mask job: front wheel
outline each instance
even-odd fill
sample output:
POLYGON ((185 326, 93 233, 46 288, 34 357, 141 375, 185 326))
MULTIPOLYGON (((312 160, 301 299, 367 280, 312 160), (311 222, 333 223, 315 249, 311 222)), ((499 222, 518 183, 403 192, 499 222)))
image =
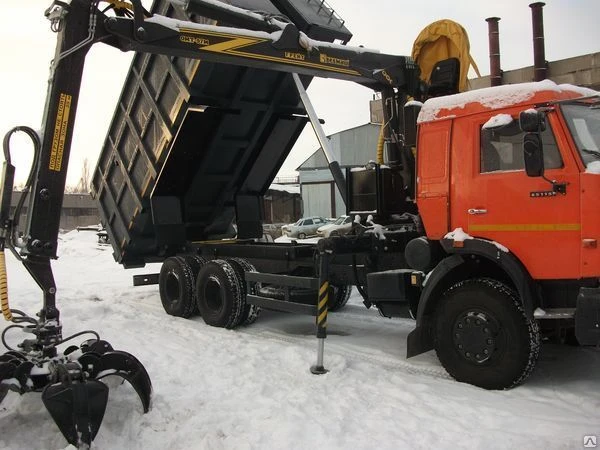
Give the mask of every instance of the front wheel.
POLYGON ((540 342, 539 330, 536 322, 527 318, 517 294, 505 284, 486 278, 479 278, 459 282, 445 292, 435 313, 434 346, 439 360, 450 375, 458 381, 472 384, 487 389, 507 389, 522 383, 534 369, 539 354, 540 342))
POLYGON ((304 239, 306 238, 306 234, 304 233, 299 233, 298 236, 299 239, 304 239))

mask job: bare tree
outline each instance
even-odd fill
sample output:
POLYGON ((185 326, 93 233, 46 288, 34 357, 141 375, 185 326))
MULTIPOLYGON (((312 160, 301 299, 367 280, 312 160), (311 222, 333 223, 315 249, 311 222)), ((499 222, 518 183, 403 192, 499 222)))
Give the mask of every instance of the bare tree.
POLYGON ((74 188, 70 187, 66 187, 65 191, 71 193, 89 193, 91 189, 91 173, 90 168, 89 161, 86 157, 83 162, 80 179, 79 179, 78 183, 74 188))

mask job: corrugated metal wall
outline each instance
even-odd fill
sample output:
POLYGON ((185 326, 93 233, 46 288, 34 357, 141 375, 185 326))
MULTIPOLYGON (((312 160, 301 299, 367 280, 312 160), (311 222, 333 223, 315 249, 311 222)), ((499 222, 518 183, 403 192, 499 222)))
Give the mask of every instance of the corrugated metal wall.
MULTIPOLYGON (((328 165, 322 150, 318 149, 298 168, 303 206, 303 216, 310 216, 337 217, 346 213, 346 208, 329 172, 328 165)), ((380 127, 379 124, 369 123, 331 135, 330 137, 333 153, 343 169, 347 167, 360 167, 376 159, 376 150, 380 127)))

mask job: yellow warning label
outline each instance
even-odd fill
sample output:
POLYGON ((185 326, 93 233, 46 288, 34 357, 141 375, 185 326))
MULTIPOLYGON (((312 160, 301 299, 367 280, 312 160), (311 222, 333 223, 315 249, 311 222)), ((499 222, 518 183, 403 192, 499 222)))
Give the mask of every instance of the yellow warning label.
POLYGON ((56 119, 50 157, 49 169, 55 171, 60 172, 62 167, 62 162, 66 138, 70 113, 72 98, 72 96, 67 94, 61 93, 60 95, 56 119))

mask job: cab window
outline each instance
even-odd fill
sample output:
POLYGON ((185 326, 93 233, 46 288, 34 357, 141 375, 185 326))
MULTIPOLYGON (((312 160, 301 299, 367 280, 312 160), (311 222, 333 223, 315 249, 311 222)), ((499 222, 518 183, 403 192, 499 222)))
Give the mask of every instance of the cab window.
MULTIPOLYGON (((517 120, 513 120, 509 123, 501 126, 488 128, 482 126, 480 136, 480 173, 486 173, 500 171, 520 171, 524 170, 523 143, 524 132, 520 130, 517 120)), ((544 165, 545 169, 554 169, 563 167, 563 162, 551 129, 548 125, 545 130, 541 133, 544 155, 544 165)))

